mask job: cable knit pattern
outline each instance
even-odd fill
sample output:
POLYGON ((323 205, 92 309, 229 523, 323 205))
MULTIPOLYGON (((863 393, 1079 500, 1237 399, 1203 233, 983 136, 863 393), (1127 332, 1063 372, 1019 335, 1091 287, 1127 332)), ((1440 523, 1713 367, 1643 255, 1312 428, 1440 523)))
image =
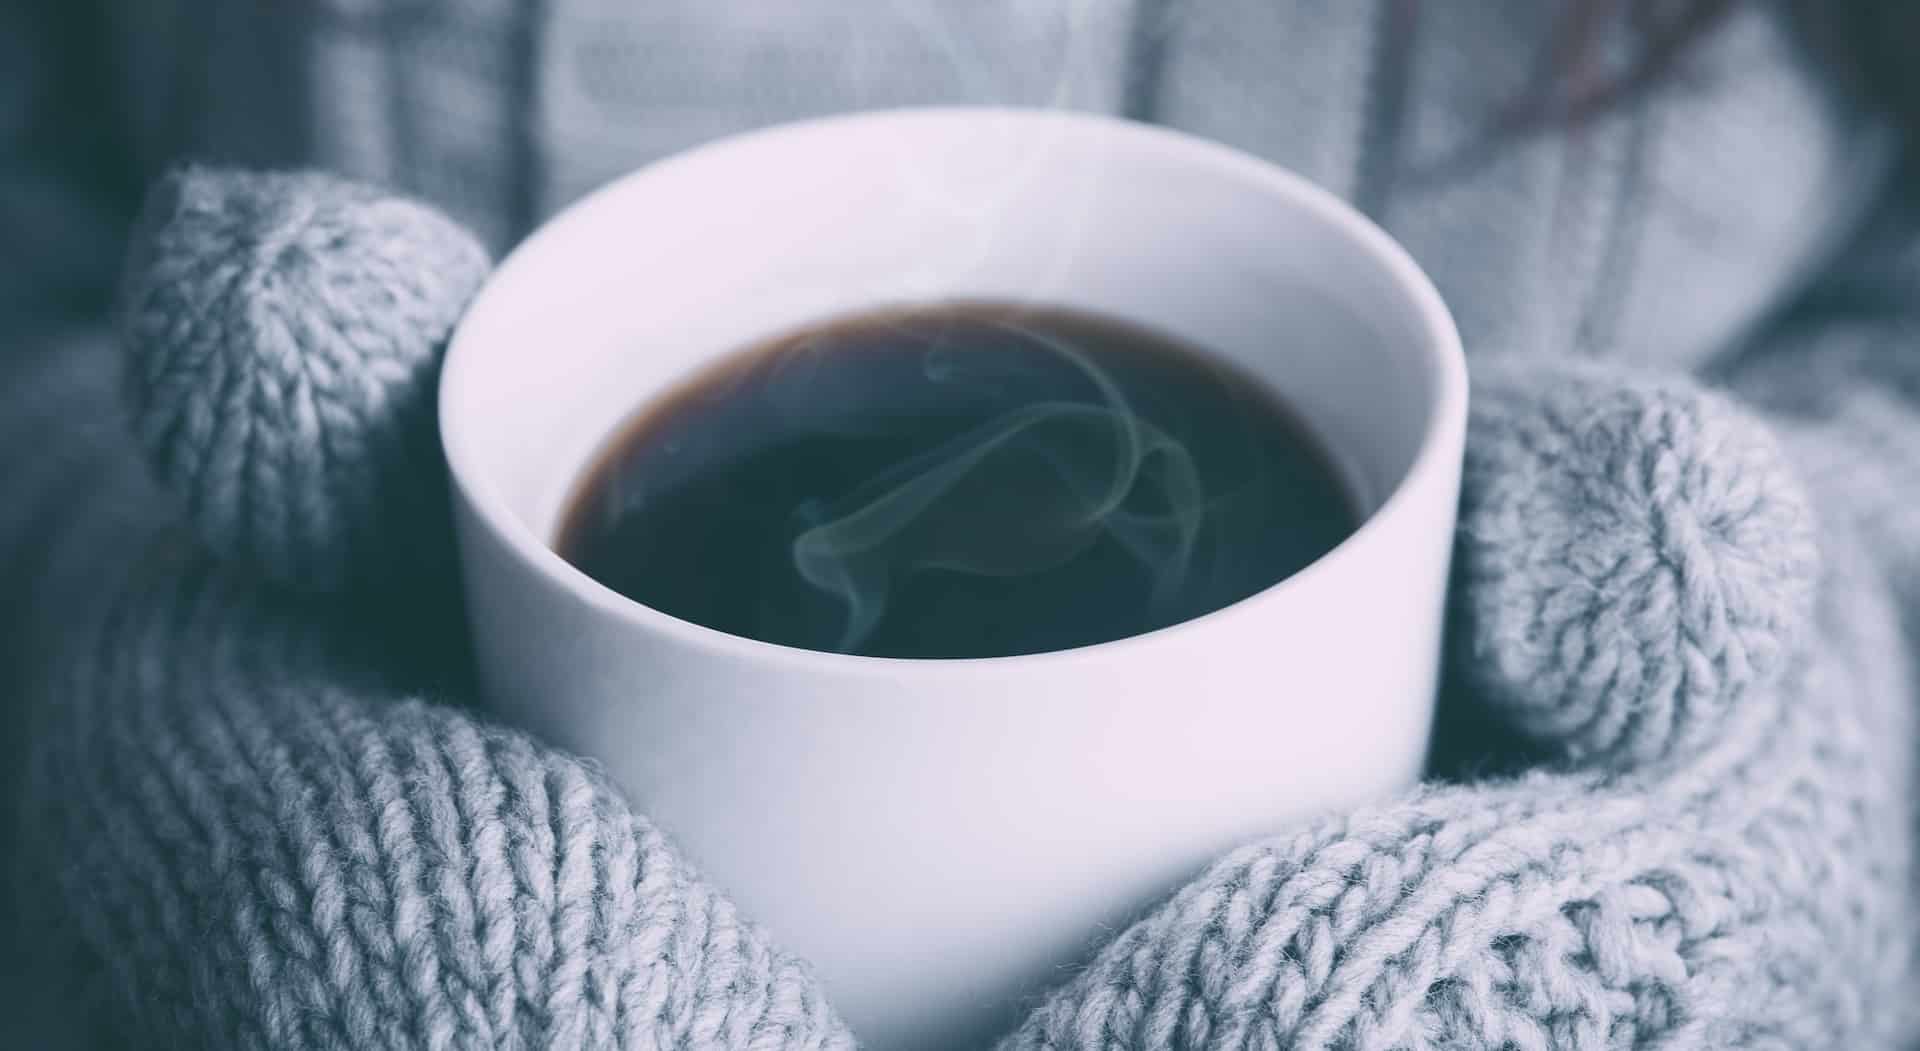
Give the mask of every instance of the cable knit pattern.
MULTIPOLYGON (((1577 365, 1478 363, 1457 580, 1462 660, 1482 702, 1560 755, 1549 768, 1493 783, 1429 785, 1411 797, 1328 818, 1233 853, 1109 943, 1002 1043, 1003 1049, 1300 1049, 1897 1048, 1920 1032, 1915 1012, 1915 684, 1899 610, 1844 501, 1858 480, 1808 474, 1809 501, 1758 423, 1724 399, 1683 383, 1577 365)), ((361 504, 315 519, 298 545, 262 546, 204 523, 251 518, 217 501, 313 500, 296 471, 280 489, 206 485, 172 472, 213 552, 158 515, 121 447, 100 437, 87 498, 149 507, 113 532, 80 533, 29 576, 24 595, 91 599, 50 634, 24 814, 35 950, 96 1003, 93 1039, 219 1048, 851 1047, 810 973, 737 915, 590 766, 454 708, 410 699, 363 607, 261 587, 240 563, 303 549, 379 557, 338 535, 380 539, 361 504)), ((377 300, 263 302, 313 291, 267 269, 239 301, 180 297, 237 316, 308 316, 326 338, 393 324, 332 311, 383 309, 377 300)), ((281 359, 214 342, 181 356, 150 340, 129 347, 133 372, 190 393, 194 368, 272 371, 281 359)), ((370 397, 357 376, 314 396, 360 400, 339 425, 386 428, 417 399, 370 397)), ((284 420, 265 414, 204 433, 199 462, 225 463, 284 420)), ((135 257, 156 271, 193 272, 169 252, 209 242, 160 222, 135 257)), ((371 194, 308 178, 264 185, 370 208, 371 194)), ((175 402, 184 418, 248 409, 213 387, 175 402)), ((1795 460, 1823 433, 1810 409, 1783 431, 1795 460)), ((302 211, 274 205, 257 214, 298 241, 302 211)), ((155 318, 147 331, 200 339, 195 317, 155 318)), ((85 391, 66 395, 71 410, 111 412, 85 391)), ((164 467, 173 430, 144 428, 164 467)), ((234 220, 174 209, 172 224, 234 220)))

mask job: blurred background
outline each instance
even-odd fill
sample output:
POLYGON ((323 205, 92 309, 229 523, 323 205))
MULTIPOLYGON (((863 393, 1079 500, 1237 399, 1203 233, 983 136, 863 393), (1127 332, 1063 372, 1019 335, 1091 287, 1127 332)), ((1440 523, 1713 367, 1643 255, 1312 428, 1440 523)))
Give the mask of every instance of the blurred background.
MULTIPOLYGON (((1358 203, 1401 236, 1446 286, 1452 271, 1588 267, 1619 237, 1719 237, 1728 253, 1796 235, 1783 211, 1816 184, 1826 200, 1860 191, 1868 161, 1837 144, 1870 109, 1906 117, 1916 105, 1904 58, 1920 15, 1900 0, 1472 0, 1464 5, 1368 0, 1327 9, 1293 0, 877 0, 789 5, 761 0, 119 0, 6 0, 0 39, 0 223, 13 261, 5 280, 16 309, 97 311, 110 287, 119 245, 145 184, 179 160, 266 167, 317 166, 417 193, 476 229, 497 252, 580 193, 642 163, 729 132, 807 116, 905 104, 995 104, 1089 109, 1164 123, 1234 144, 1292 167, 1358 203), (1689 199, 1672 232, 1641 218, 1672 197, 1689 199), (1524 207, 1545 199, 1561 202, 1551 222, 1524 207)), ((1475 292, 1454 303, 1494 343, 1559 333, 1585 303, 1475 292)))

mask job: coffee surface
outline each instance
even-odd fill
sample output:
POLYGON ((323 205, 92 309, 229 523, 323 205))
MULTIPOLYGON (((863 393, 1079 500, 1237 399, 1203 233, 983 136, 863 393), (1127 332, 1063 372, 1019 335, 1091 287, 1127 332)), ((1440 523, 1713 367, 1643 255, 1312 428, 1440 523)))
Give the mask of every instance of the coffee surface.
POLYGON ((1119 320, 1059 309, 972 303, 891 309, 810 326, 739 351, 646 406, 614 435, 577 485, 555 545, 563 557, 606 586, 672 616, 732 634, 801 648, 889 657, 954 658, 1014 655, 1084 646, 1150 631, 1219 609, 1278 582, 1329 551, 1357 527, 1355 508, 1316 440, 1263 383, 1209 354, 1119 320))

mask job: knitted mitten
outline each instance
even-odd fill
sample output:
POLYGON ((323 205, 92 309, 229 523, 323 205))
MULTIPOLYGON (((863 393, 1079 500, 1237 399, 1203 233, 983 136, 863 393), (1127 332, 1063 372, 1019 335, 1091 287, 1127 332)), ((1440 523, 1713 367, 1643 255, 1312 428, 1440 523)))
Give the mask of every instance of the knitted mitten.
POLYGON ((1627 380, 1590 367, 1478 370, 1457 556, 1461 676, 1489 706, 1552 756, 1543 767, 1501 783, 1429 785, 1405 800, 1340 816, 1232 854, 1117 939, 1002 1046, 1007 1049, 1122 1048, 1902 1048, 1915 1037, 1914 677, 1894 606, 1850 537, 1817 526, 1768 434, 1720 397, 1669 382, 1627 380))
MULTIPOLYGON (((813 1047, 851 1044, 808 971, 735 914, 592 767, 465 712, 452 602, 430 402, 437 350, 485 268, 466 236, 421 206, 319 177, 194 172, 179 174, 155 198, 129 280, 123 336, 134 428, 175 515, 129 517, 43 576, 40 593, 88 590, 96 616, 63 620, 43 687, 26 808, 48 953, 100 1007, 90 1018, 109 1039, 205 1047, 813 1047)), ((1236 851, 1116 938, 1005 1039, 1004 1048, 1316 1048, 1889 1047, 1913 1032, 1912 678, 1894 609, 1839 517, 1812 507, 1767 431, 1727 400, 1684 383, 1578 366, 1478 364, 1455 584, 1462 696, 1448 698, 1443 725, 1485 721, 1526 744, 1535 769, 1476 782, 1442 783, 1236 851)), ((1479 755, 1459 769, 1499 768, 1505 756, 1479 755)))
MULTIPOLYGON (((170 506, 173 514, 97 513, 39 581, 39 597, 63 611, 39 694, 22 842, 34 941, 69 997, 95 1005, 63 1016, 74 1044, 249 1049, 339 1048, 850 1047, 853 1042, 802 963, 775 948, 704 882, 592 766, 442 703, 459 692, 457 610, 431 406, 439 347, 488 268, 484 253, 466 233, 423 206, 318 176, 258 176, 187 171, 158 188, 136 236, 122 327, 126 403, 160 489, 111 469, 123 506, 170 506)), ((115 410, 76 391, 61 416, 115 410)))

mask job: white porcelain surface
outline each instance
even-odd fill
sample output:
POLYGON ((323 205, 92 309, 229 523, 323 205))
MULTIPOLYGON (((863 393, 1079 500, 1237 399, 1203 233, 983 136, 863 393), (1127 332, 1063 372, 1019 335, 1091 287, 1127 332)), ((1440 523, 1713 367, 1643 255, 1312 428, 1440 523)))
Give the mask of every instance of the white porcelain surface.
POLYGON ((957 109, 883 112, 780 127, 720 142, 626 176, 561 214, 504 262, 457 331, 442 378, 441 413, 483 689, 502 717, 601 762, 701 868, 785 946, 812 961, 856 1034, 876 1049, 969 1046, 1019 1017, 1020 1002, 1059 980, 1099 942, 1225 850, 1314 814, 1378 797, 1417 779, 1428 738, 1465 419, 1465 366, 1452 320, 1427 279, 1383 233, 1331 196, 1266 163, 1177 134, 1089 115, 957 109), (1044 301, 1135 319, 1227 356, 1276 386, 1337 455, 1370 517, 1353 538, 1296 576, 1217 613, 1145 636, 1061 653, 970 661, 901 661, 812 653, 741 639, 672 619, 602 588, 546 547, 580 467, 633 409, 717 355, 798 323, 883 304, 953 298, 1044 301))

